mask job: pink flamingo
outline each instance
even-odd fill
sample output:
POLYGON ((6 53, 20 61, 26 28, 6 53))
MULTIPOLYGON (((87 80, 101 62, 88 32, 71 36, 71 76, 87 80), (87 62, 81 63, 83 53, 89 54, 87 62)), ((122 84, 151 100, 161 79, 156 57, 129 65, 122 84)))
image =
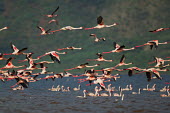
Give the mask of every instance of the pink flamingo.
POLYGON ((83 29, 85 27, 76 27, 78 28, 70 26, 66 26, 64 27, 60 28, 62 29, 51 31, 53 33, 54 32, 66 30, 72 30, 83 29))
POLYGON ((76 50, 74 49, 80 50, 84 48, 77 48, 73 46, 68 47, 59 49, 56 49, 60 51, 61 50, 76 50))
POLYGON ((62 52, 62 53, 55 51, 51 51, 46 53, 45 54, 38 57, 36 58, 40 58, 44 56, 49 55, 53 61, 58 61, 56 62, 61 63, 60 58, 58 54, 66 54, 66 52, 62 52))
POLYGON ((4 56, 1 52, 0 55, 0 60, 7 60, 7 58, 4 58, 4 56))
POLYGON ((114 47, 115 49, 109 52, 103 52, 103 54, 108 53, 118 52, 117 53, 124 51, 134 50, 136 48, 133 47, 129 49, 125 49, 125 46, 123 45, 121 46, 115 42, 113 42, 114 47))
POLYGON ((0 31, 10 28, 8 27, 4 27, 0 29, 0 31))
POLYGON ((12 60, 16 58, 12 57, 10 57, 7 61, 5 66, 1 68, 0 69, 11 69, 16 68, 25 67, 27 65, 17 66, 13 65, 12 60))
POLYGON ((13 49, 13 53, 5 53, 2 55, 17 55, 26 54, 28 53, 24 53, 22 52, 28 49, 26 48, 24 48, 19 50, 15 45, 11 43, 11 48, 13 49))
POLYGON ((159 44, 168 44, 170 42, 167 42, 159 43, 158 40, 152 40, 150 41, 149 41, 146 43, 142 45, 136 46, 135 45, 135 49, 137 47, 141 47, 147 45, 151 46, 150 47, 151 50, 153 47, 153 46, 157 49, 159 44))
POLYGON ((65 71, 76 69, 81 69, 87 67, 95 67, 100 65, 101 64, 96 64, 91 66, 87 65, 90 63, 83 63, 85 64, 80 64, 80 65, 70 69, 65 69, 65 71))
POLYGON ((104 59, 103 55, 101 53, 97 53, 95 54, 99 57, 96 59, 87 59, 87 61, 100 61, 113 62, 113 60, 108 60, 104 59))
POLYGON ((98 42, 102 40, 103 41, 107 40, 103 37, 101 38, 99 38, 95 35, 97 34, 90 34, 90 36, 92 36, 96 39, 93 41, 98 42))
POLYGON ((55 19, 50 20, 48 23, 51 24, 52 22, 56 22, 54 23, 58 24, 58 21, 55 19))
POLYGON ((125 61, 125 55, 122 55, 121 60, 120 58, 120 63, 115 66, 116 67, 126 65, 130 65, 134 63, 127 63, 123 62, 125 61))
POLYGON ((119 24, 115 23, 110 25, 105 25, 103 19, 102 15, 101 17, 100 15, 97 19, 97 23, 98 25, 94 27, 89 28, 85 28, 85 30, 94 29, 100 29, 106 27, 110 27, 118 25, 119 24))
POLYGON ((41 31, 40 35, 44 35, 51 34, 49 32, 51 29, 46 30, 42 27, 38 26, 36 27, 41 30, 41 31))
POLYGON ((150 32, 155 32, 153 33, 158 32, 170 29, 170 28, 161 28, 157 29, 149 31, 150 32))
POLYGON ((46 16, 50 18, 58 16, 59 15, 55 15, 55 13, 58 11, 59 7, 59 5, 51 14, 47 15, 46 16))

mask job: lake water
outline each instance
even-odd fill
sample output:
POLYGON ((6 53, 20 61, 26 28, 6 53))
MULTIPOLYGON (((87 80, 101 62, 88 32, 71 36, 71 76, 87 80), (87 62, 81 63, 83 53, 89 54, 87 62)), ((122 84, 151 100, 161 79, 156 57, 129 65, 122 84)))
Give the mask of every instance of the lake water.
POLYGON ((71 88, 78 87, 79 83, 77 83, 79 78, 75 77, 68 77, 56 79, 55 81, 49 80, 41 80, 34 83, 30 83, 29 88, 22 90, 11 90, 9 87, 17 82, 13 80, 3 83, 2 81, 0 84, 0 113, 48 113, 88 113, 170 113, 170 97, 160 97, 160 94, 168 94, 165 92, 159 92, 159 90, 166 86, 170 85, 170 84, 165 84, 166 82, 170 82, 170 75, 162 75, 163 79, 162 80, 154 79, 147 83, 146 75, 135 75, 129 78, 128 75, 121 75, 121 78, 117 79, 117 81, 106 82, 106 87, 110 82, 117 90, 120 85, 123 88, 125 88, 127 84, 132 84, 133 88, 133 91, 123 91, 124 97, 123 102, 120 97, 113 97, 115 96, 107 97, 95 97, 79 98, 76 96, 83 96, 83 90, 85 89, 90 92, 94 92, 94 88, 96 84, 90 86, 86 86, 87 82, 80 83, 81 87, 80 91, 73 91, 71 88), (71 91, 67 92, 57 91, 53 91, 47 90, 53 86, 52 85, 56 86, 58 85, 66 87, 70 86, 71 91), (148 91, 142 90, 140 94, 133 95, 132 92, 137 92, 139 88, 146 88, 148 83, 150 88, 156 83, 156 91, 148 91))

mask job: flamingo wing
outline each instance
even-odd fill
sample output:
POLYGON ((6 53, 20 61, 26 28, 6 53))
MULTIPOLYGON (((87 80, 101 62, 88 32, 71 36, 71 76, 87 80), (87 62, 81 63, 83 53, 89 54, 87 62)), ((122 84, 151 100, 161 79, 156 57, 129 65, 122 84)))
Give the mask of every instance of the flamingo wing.
POLYGON ((148 82, 151 81, 152 73, 153 72, 146 72, 146 77, 147 75, 148 82))
POLYGON ((51 15, 55 15, 53 14, 58 11, 59 7, 59 5, 52 13, 51 15))
POLYGON ((17 52, 22 52, 28 49, 26 48, 24 48, 20 50, 17 52))
POLYGON ((100 15, 97 19, 97 24, 102 25, 104 24, 103 17, 101 16, 100 15))
POLYGON ((120 45, 115 42, 113 42, 113 45, 115 49, 120 48, 120 45))
POLYGON ((13 50, 14 51, 19 51, 19 50, 15 45, 11 43, 11 47, 13 50))
POLYGON ((159 79, 161 80, 162 79, 159 72, 155 70, 153 70, 153 74, 159 79))
POLYGON ((125 55, 122 55, 121 60, 120 58, 120 63, 123 63, 125 60, 125 55))
POLYGON ((60 62, 61 64, 59 55, 53 52, 54 53, 51 53, 49 54, 51 58, 53 61, 57 61, 59 64, 60 62))

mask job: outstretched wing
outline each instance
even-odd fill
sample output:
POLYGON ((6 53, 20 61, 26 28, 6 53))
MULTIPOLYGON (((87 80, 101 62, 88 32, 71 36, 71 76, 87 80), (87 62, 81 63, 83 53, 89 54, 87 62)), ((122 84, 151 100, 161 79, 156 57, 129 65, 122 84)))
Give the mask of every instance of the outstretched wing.
POLYGON ((53 14, 58 11, 59 7, 59 5, 52 13, 51 15, 55 15, 53 14))
POLYGON ((97 24, 102 25, 104 24, 103 17, 101 16, 100 15, 97 19, 97 24))
POLYGON ((60 62, 61 64, 59 55, 53 52, 54 53, 51 53, 49 54, 51 58, 53 61, 57 61, 59 64, 60 62))
POLYGON ((120 63, 124 62, 125 58, 125 54, 124 56, 123 54, 120 60, 120 63))

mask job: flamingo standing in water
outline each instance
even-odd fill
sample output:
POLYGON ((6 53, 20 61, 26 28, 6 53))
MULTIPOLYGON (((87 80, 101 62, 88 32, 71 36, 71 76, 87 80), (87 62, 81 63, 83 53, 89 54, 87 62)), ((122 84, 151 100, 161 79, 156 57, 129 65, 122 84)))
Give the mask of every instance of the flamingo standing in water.
POLYGON ((41 31, 40 35, 44 35, 51 34, 49 32, 51 29, 46 30, 42 27, 41 26, 37 26, 37 28, 41 30, 41 31))
POLYGON ((149 31, 149 32, 153 32, 153 33, 162 31, 170 29, 170 28, 160 28, 158 29, 157 29, 149 31))
POLYGON ((97 53, 95 54, 99 57, 96 59, 87 59, 87 61, 100 61, 113 62, 113 60, 108 60, 104 59, 103 55, 101 53, 97 53))
POLYGON ((100 38, 97 37, 96 34, 90 34, 90 36, 92 36, 96 39, 93 41, 97 42, 101 41, 105 41, 106 39, 104 37, 100 38))
POLYGON ((4 27, 0 29, 0 31, 7 29, 8 29, 8 27, 4 27))
POLYGON ((110 27, 118 25, 119 24, 115 23, 110 25, 105 25, 103 19, 102 15, 101 17, 100 15, 97 19, 97 26, 89 28, 85 28, 85 30, 94 29, 99 29, 107 27, 110 27))
POLYGON ((117 52, 118 53, 124 51, 134 50, 136 48, 134 47, 133 47, 129 49, 125 49, 125 46, 123 45, 121 46, 115 42, 113 42, 114 47, 115 49, 109 52, 103 52, 103 54, 108 53, 117 52))
POLYGON ((84 48, 77 48, 73 46, 68 47, 59 49, 56 49, 60 51, 61 50, 73 50, 77 49, 80 50, 84 48))
POLYGON ((159 44, 168 44, 169 42, 158 43, 160 42, 157 40, 152 40, 150 41, 149 41, 146 43, 142 45, 136 46, 135 45, 135 49, 137 47, 141 47, 147 45, 151 46, 150 47, 151 50, 154 46, 157 50, 159 44))
POLYGON ((5 53, 2 55, 17 55, 26 54, 28 53, 24 53, 22 52, 28 49, 26 48, 18 49, 15 45, 11 43, 11 47, 13 51, 13 53, 5 53))
POLYGON ((56 62, 61 63, 60 58, 58 54, 66 54, 66 52, 62 52, 62 53, 55 51, 51 51, 49 52, 48 52, 43 55, 36 57, 39 58, 40 58, 44 56, 49 55, 53 61, 58 61, 56 62))
POLYGON ((59 9, 59 5, 51 14, 45 15, 50 18, 58 16, 57 13, 55 16, 55 14, 59 9))

